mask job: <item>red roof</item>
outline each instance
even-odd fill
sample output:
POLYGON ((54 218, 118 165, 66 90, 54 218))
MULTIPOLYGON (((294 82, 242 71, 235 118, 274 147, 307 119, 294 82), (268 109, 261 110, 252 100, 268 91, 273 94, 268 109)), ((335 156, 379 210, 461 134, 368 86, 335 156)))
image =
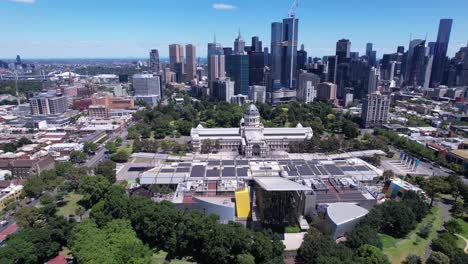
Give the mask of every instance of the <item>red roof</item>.
POLYGON ((45 263, 48 264, 67 264, 67 262, 65 256, 63 254, 59 254, 59 255, 45 263))

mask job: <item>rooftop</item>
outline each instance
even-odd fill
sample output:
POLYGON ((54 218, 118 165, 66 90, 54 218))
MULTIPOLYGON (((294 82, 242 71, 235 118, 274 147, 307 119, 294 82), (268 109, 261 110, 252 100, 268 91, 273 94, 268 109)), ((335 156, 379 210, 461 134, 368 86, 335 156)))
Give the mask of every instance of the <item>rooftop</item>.
POLYGON ((344 203, 338 202, 340 203, 336 203, 330 204, 327 208, 327 215, 336 225, 340 225, 345 223, 362 217, 366 215, 369 211, 353 203, 344 203))

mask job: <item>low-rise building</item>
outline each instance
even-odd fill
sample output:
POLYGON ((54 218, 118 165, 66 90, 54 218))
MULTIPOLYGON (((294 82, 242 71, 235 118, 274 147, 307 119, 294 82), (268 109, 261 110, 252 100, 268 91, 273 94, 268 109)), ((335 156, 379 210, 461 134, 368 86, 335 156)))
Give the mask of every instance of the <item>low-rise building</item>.
POLYGON ((0 169, 12 171, 12 177, 15 178, 25 179, 39 176, 43 171, 53 169, 55 164, 54 158, 48 155, 37 159, 24 159, 4 160, 0 160, 0 169))
POLYGON ((0 211, 1 211, 10 203, 15 201, 19 199, 23 189, 23 186, 21 185, 9 184, 11 185, 7 187, 0 190, 0 211))

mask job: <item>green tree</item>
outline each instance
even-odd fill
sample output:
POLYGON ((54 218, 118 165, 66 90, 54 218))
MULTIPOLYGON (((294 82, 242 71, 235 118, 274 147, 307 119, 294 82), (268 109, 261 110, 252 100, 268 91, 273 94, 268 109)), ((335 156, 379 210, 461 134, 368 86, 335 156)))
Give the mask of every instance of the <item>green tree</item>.
POLYGON ((29 179, 25 182, 23 190, 27 197, 34 198, 34 197, 38 197, 44 190, 46 186, 45 185, 44 181, 40 178, 32 178, 30 179, 29 179))
POLYGON ((439 193, 448 192, 446 191, 450 190, 450 186, 447 182, 443 177, 436 176, 434 176, 423 182, 423 188, 430 197, 431 201, 430 202, 430 206, 432 207, 435 196, 439 193))
POLYGON ((351 248, 358 248, 366 244, 374 246, 380 248, 382 247, 382 244, 379 238, 378 233, 376 229, 367 224, 359 224, 348 234, 347 238, 346 245, 350 247, 351 248))
POLYGON ((122 149, 111 155, 111 159, 112 161, 121 163, 123 162, 127 162, 129 158, 129 154, 124 150, 122 149))
POLYGON ((453 219, 450 220, 444 224, 445 227, 447 231, 451 234, 461 233, 463 230, 463 229, 459 222, 453 219))
POLYGON ((116 180, 116 163, 110 160, 107 160, 99 163, 98 164, 95 169, 95 174, 100 175, 101 175, 107 178, 110 183, 114 183, 116 180))
POLYGON ((403 262, 403 264, 422 264, 422 261, 420 257, 416 255, 412 254, 411 254, 407 256, 403 262))
POLYGON ((147 264, 151 263, 152 251, 137 238, 136 234, 132 229, 129 221, 125 220, 113 220, 100 230, 92 220, 86 220, 74 227, 71 235, 70 242, 71 250, 73 255, 79 263, 110 263, 123 264, 130 263, 147 264))
POLYGON ((30 240, 26 239, 26 240, 20 237, 13 235, 6 238, 6 246, 0 248, 0 263, 15 263, 34 264, 38 263, 38 258, 34 244, 30 240))
POLYGON ((239 254, 241 255, 237 255, 236 259, 238 264, 255 264, 255 259, 252 255, 248 254, 239 254))
POLYGON ((390 262, 387 257, 379 248, 369 245, 364 245, 357 249, 357 261, 358 263, 369 264, 390 264, 390 262))
POLYGON ((448 256, 440 252, 435 251, 433 252, 432 252, 428 259, 427 258, 426 264, 449 264, 450 262, 450 260, 448 256))
POLYGON ((347 120, 345 120, 342 124, 342 128, 341 128, 346 138, 351 139, 355 138, 359 136, 359 126, 355 123, 351 121, 347 120))
POLYGON ((98 145, 92 142, 86 142, 85 144, 84 142, 83 151, 86 153, 94 153, 97 149, 98 145))
POLYGON ((16 221, 19 227, 26 228, 38 227, 43 226, 45 219, 43 215, 41 214, 39 209, 35 207, 23 207, 16 212, 14 216, 16 221))
POLYGON ((72 151, 70 154, 70 161, 75 164, 79 164, 83 163, 86 159, 86 154, 84 152, 80 151, 72 151))
POLYGON ((82 200, 88 209, 101 200, 105 195, 110 185, 109 181, 103 176, 87 176, 83 178, 83 179, 80 185, 79 192, 83 194, 84 196, 82 200))

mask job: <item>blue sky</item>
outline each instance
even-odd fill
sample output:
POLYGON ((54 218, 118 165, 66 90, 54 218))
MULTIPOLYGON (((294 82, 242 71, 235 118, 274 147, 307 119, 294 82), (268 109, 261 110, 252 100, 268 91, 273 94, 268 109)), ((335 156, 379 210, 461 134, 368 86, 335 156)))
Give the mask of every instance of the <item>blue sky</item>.
MULTIPOLYGON (((0 37, 0 58, 14 58, 16 54, 21 54, 23 58, 109 58, 146 57, 150 48, 158 48, 162 57, 168 55, 168 44, 175 43, 187 44, 191 43, 197 45, 197 56, 206 56, 206 43, 212 41, 214 32, 223 46, 231 46, 239 28, 244 38, 249 44, 251 36, 258 35, 265 45, 269 46, 270 36, 270 23, 286 17, 292 0, 94 0, 0 0, 0 14, 2 33, 0 37)), ((449 54, 453 55, 461 46, 466 46, 468 39, 468 0, 462 0, 315 0, 302 0, 297 11, 299 22, 299 43, 304 43, 309 55, 320 56, 333 54, 336 41, 341 38, 349 38, 352 43, 351 50, 363 53, 366 42, 373 42, 379 58, 383 53, 394 52, 399 44, 407 46, 410 33, 415 38, 424 38, 427 32, 428 40, 435 40, 439 18, 454 18, 449 54)))

